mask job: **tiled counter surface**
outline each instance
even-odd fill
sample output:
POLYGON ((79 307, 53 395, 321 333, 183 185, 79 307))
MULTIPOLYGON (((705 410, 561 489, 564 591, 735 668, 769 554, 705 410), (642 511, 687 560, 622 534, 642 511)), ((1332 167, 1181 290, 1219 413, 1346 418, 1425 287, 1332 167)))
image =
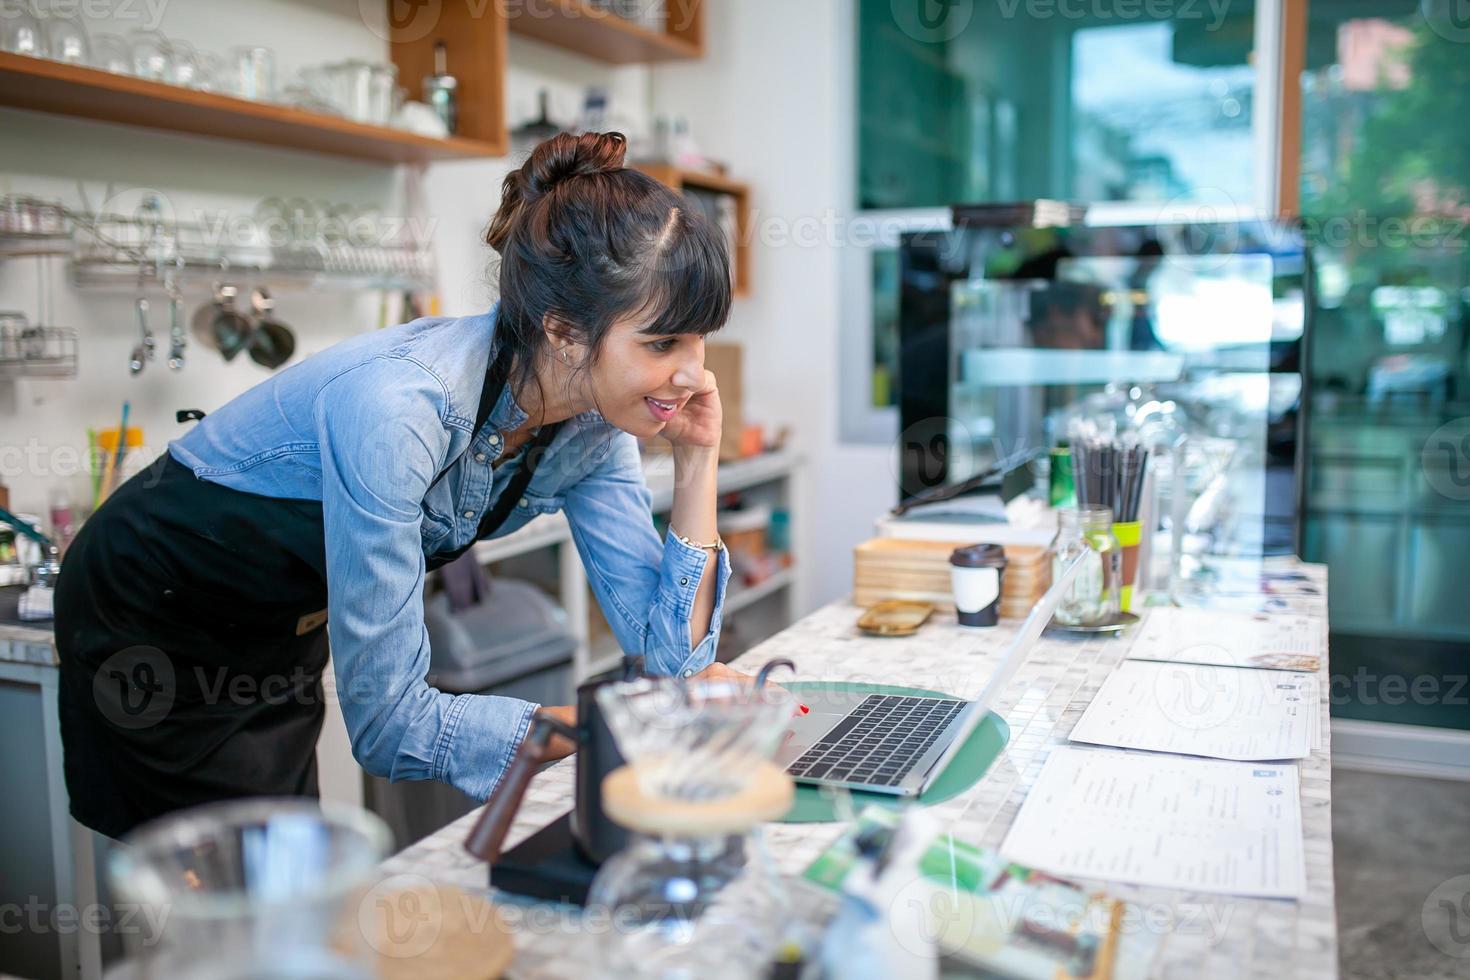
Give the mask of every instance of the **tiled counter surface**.
POLYGON ((47 623, 42 628, 5 623, 0 623, 0 662, 31 664, 53 667, 56 663, 52 632, 47 623))
MULTIPOLYGON (((1337 976, 1331 828, 1331 784, 1327 662, 1319 673, 1321 740, 1309 759, 1299 762, 1308 890, 1302 902, 1262 900, 1095 882, 1135 906, 1133 948, 1144 951, 1124 974, 1166 978, 1227 977, 1313 980, 1337 976)), ((998 848, 1052 747, 1063 743, 1107 675, 1123 658, 1132 637, 1076 639, 1044 636, 996 706, 1011 727, 1011 741, 985 777, 968 791, 934 810, 960 839, 998 848)), ((914 638, 872 639, 855 630, 858 608, 841 601, 822 608, 748 652, 734 666, 752 672, 771 657, 793 658, 801 680, 842 680, 911 685, 976 697, 1015 629, 1015 622, 984 632, 960 629, 951 617, 934 617, 914 638)), ((600 976, 604 938, 579 930, 572 911, 513 908, 518 951, 510 975, 521 978, 600 976)), ((477 891, 487 887, 486 866, 467 855, 461 846, 477 814, 471 814, 391 858, 384 866, 388 873, 420 875, 477 891)), ((766 844, 789 881, 794 903, 804 917, 819 921, 832 904, 828 896, 794 877, 842 830, 839 824, 767 825, 766 844)), ((508 841, 512 845, 571 808, 573 767, 568 759, 535 777, 508 841)), ((1318 616, 1326 650, 1326 568, 1301 564, 1303 593, 1291 598, 1292 611, 1318 616)))

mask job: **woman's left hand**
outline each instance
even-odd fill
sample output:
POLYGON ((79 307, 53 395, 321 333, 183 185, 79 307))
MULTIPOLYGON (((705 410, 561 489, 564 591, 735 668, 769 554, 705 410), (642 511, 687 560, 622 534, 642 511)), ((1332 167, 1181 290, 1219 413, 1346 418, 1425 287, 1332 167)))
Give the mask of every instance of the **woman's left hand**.
POLYGON ((720 443, 722 427, 722 408, 715 375, 706 369, 704 373, 704 384, 663 428, 662 435, 677 447, 717 449, 720 443))
MULTIPOLYGON (((716 661, 694 675, 695 678, 706 680, 731 680, 743 685, 747 685, 753 689, 756 683, 756 677, 736 670, 720 662, 716 661)), ((808 713, 809 709, 793 697, 793 717, 808 713)), ((791 695, 789 691, 774 682, 766 681, 766 687, 791 695)))

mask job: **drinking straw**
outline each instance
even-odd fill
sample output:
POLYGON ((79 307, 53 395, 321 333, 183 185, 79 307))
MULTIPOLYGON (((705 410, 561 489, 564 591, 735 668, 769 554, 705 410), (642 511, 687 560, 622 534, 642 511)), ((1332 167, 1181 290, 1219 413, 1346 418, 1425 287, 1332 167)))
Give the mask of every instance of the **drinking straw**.
POLYGON ((113 453, 107 458, 105 470, 103 474, 101 491, 96 502, 96 507, 100 505, 115 488, 114 483, 121 466, 122 459, 126 451, 127 429, 127 424, 130 412, 130 404, 127 400, 122 405, 120 426, 118 430, 116 446, 113 453))
POLYGON ((87 430, 88 446, 88 458, 87 463, 93 494, 94 506, 100 486, 101 471, 97 464, 98 440, 97 431, 89 426, 87 430))

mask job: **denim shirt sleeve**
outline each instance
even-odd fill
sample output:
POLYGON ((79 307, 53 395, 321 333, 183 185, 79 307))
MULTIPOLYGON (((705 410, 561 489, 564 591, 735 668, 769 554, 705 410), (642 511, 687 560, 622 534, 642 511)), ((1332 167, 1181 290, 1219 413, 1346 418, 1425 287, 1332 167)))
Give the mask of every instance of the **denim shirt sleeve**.
POLYGON ((355 757, 368 772, 393 779, 434 779, 447 782, 478 800, 490 794, 527 730, 536 705, 512 698, 444 694, 426 684, 430 653, 422 600, 425 567, 420 528, 422 499, 449 449, 449 433, 441 420, 447 397, 440 379, 411 360, 379 358, 343 373, 322 387, 314 408, 321 453, 323 513, 329 595, 328 628, 338 693, 355 757))
POLYGON ((643 655, 648 673, 691 675, 715 660, 730 569, 728 554, 721 549, 716 571, 715 600, 708 632, 697 644, 692 643, 690 619, 696 592, 708 566, 708 553, 684 544, 672 535, 661 541, 651 519, 651 496, 643 476, 636 440, 626 432, 615 436, 606 458, 590 473, 567 490, 564 505, 573 536, 594 593, 624 652, 643 655))

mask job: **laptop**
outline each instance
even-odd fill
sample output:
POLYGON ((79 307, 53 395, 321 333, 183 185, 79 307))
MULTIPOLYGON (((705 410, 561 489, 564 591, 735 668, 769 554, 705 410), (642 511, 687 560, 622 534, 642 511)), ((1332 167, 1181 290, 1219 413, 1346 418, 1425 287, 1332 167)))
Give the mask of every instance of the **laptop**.
POLYGON ((799 784, 837 787, 901 796, 918 796, 938 777, 988 713, 991 703, 1010 681, 1048 624, 1081 566, 1081 557, 1066 569, 1031 610, 977 700, 805 690, 800 694, 811 713, 793 719, 775 759, 799 784))

